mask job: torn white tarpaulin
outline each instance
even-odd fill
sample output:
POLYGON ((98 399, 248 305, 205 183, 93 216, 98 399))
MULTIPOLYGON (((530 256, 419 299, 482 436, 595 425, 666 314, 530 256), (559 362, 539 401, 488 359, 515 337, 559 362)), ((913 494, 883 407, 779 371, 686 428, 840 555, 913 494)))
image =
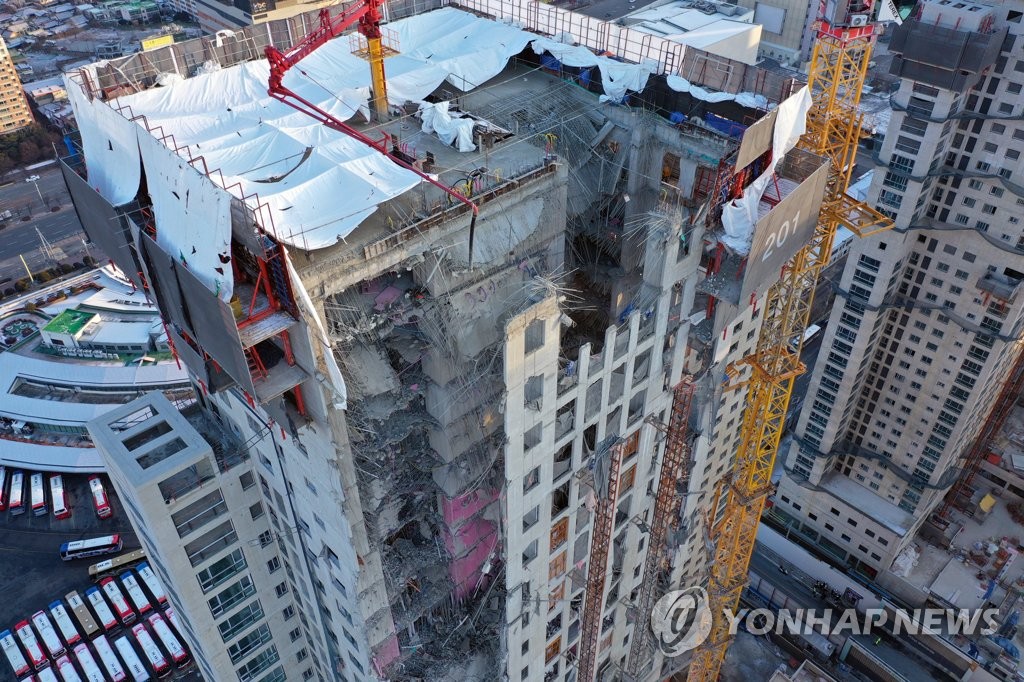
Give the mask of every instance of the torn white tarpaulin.
POLYGON ((794 148, 800 137, 806 131, 806 117, 812 103, 811 93, 806 86, 782 102, 777 109, 777 116, 773 130, 772 159, 766 170, 745 189, 742 196, 723 205, 722 218, 724 233, 722 242, 741 256, 749 253, 758 216, 758 206, 763 195, 774 174, 776 166, 789 151, 794 148))
POLYGON ((90 100, 80 86, 70 75, 65 75, 65 86, 79 129, 82 141, 83 154, 87 161, 89 185, 114 206, 122 205, 134 199, 138 191, 140 180, 139 154, 136 131, 139 127, 111 108, 109 104, 98 99, 90 100))
POLYGON ((736 94, 708 90, 690 82, 686 79, 675 75, 666 75, 667 85, 675 91, 689 94, 695 98, 704 101, 714 103, 728 101, 733 101, 742 106, 758 109, 767 110, 769 106, 767 98, 762 95, 748 92, 743 92, 736 94))
POLYGON ((231 226, 230 195, 212 183, 202 174, 156 139, 146 135, 140 135, 138 140, 146 172, 148 189, 156 222, 156 242, 179 263, 185 266, 216 295, 224 301, 230 300, 233 290, 233 275, 231 261, 231 226))
POLYGON ((347 388, 342 374, 335 358, 330 340, 310 297, 301 280, 298 276, 286 248, 285 257, 292 289, 297 298, 297 305, 305 310, 304 319, 314 319, 316 329, 313 332, 314 339, 320 345, 327 370, 326 386, 331 392, 334 400, 333 405, 336 409, 344 410, 347 406, 347 388))
POLYGON ((536 38, 531 44, 533 51, 537 54, 549 53, 564 65, 572 67, 590 67, 597 66, 601 74, 602 86, 606 96, 613 101, 621 100, 628 91, 639 92, 645 87, 648 79, 657 67, 654 63, 634 64, 623 62, 610 58, 596 55, 585 46, 568 44, 548 38, 536 38))
POLYGON ((436 103, 421 102, 417 113, 422 122, 422 130, 426 133, 433 133, 446 144, 454 146, 461 152, 471 152, 476 149, 473 139, 474 120, 470 118, 454 118, 449 111, 450 102, 445 101, 436 103))

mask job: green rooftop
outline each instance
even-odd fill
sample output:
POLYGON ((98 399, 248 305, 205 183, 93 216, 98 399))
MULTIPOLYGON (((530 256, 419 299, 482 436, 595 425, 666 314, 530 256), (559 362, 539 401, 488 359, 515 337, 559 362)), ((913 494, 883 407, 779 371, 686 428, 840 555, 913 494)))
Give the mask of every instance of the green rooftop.
POLYGON ((74 335, 81 331, 96 314, 72 309, 67 309, 48 322, 42 331, 58 334, 74 335))

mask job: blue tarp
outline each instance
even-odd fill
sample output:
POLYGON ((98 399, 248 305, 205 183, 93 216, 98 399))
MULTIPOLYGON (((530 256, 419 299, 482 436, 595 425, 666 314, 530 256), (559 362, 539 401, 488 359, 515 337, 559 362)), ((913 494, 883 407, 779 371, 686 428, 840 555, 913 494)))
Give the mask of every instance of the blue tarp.
POLYGON ((707 111, 704 115, 704 121, 710 127, 732 137, 740 137, 748 127, 726 118, 722 117, 707 111))

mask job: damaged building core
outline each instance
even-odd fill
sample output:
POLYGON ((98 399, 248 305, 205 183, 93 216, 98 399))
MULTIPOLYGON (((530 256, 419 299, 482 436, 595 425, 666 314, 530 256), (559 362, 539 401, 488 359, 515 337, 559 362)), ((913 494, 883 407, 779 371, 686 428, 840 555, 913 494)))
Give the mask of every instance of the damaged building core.
MULTIPOLYGON (((191 371, 204 411, 235 433, 248 453, 231 467, 214 468, 204 486, 259 480, 267 543, 230 542, 185 565, 197 576, 165 575, 174 605, 194 623, 232 618, 227 610, 212 615, 203 572, 238 552, 243 569, 283 559, 288 577, 249 570, 269 637, 239 657, 233 643, 184 633, 209 679, 280 679, 296 660, 325 679, 574 679, 584 666, 603 679, 621 679, 632 637, 648 638, 647 617, 637 613, 639 588, 648 579, 661 591, 706 580, 705 530, 716 487, 730 469, 743 409, 742 391, 722 391, 727 369, 756 347, 763 296, 814 225, 824 186, 825 160, 794 148, 809 100, 806 89, 785 74, 691 48, 639 55, 649 41, 622 50, 661 64, 654 74, 588 50, 594 65, 577 67, 546 34, 592 33, 604 23, 557 9, 518 28, 477 15, 514 20, 515 2, 415 14, 393 23, 413 61, 418 30, 439 47, 419 65, 446 73, 420 79, 404 62, 389 75, 389 94, 404 93, 416 103, 391 101, 395 116, 378 124, 349 122, 480 207, 471 239, 469 209, 432 184, 411 180, 385 157, 274 103, 254 89, 266 73, 259 56, 271 35, 279 48, 308 27, 308 16, 246 29, 229 38, 186 42, 81 70, 71 77, 82 145, 63 165, 77 207, 92 240, 159 303, 178 357, 191 371), (646 543, 674 389, 685 377, 695 386, 680 506, 663 548, 646 543), (508 57, 477 81, 479 56, 428 34, 434 25, 500 32, 508 57), (105 150, 140 158, 137 175, 120 155, 116 168, 105 150), (648 551, 657 553, 658 576, 643 574, 648 551), (306 625, 297 639, 284 636, 295 627, 293 607, 306 625), (194 108, 207 96, 221 107, 194 108), (632 77, 639 89, 615 89, 632 77)), ((141 500, 131 516, 136 527, 195 503, 208 489, 200 486, 169 499, 141 500)), ((660 679, 683 666, 645 641, 637 679, 660 679)), ((357 101, 358 76, 310 69, 308 77, 326 79, 340 108, 357 101)), ((148 551, 173 556, 193 538, 178 534, 139 533, 148 551)), ((251 526, 257 513, 226 493, 219 517, 251 526)), ((124 465, 117 452, 106 456, 111 469, 124 465)))

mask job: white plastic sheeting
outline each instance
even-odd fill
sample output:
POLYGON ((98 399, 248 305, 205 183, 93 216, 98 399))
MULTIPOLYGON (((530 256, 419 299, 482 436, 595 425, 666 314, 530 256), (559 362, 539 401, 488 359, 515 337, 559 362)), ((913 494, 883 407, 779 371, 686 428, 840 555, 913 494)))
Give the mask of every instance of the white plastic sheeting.
MULTIPOLYGON (((598 67, 601 74, 602 86, 607 97, 614 101, 622 100, 627 91, 639 92, 645 87, 648 79, 657 67, 655 64, 630 64, 606 57, 597 56, 585 46, 568 44, 548 38, 537 38, 532 41, 532 48, 536 54, 549 53, 563 64, 572 67, 598 67)), ((567 33, 560 38, 570 38, 567 33)))
POLYGON ((297 299, 298 306, 305 309, 304 318, 314 320, 316 329, 311 329, 312 335, 316 341, 320 344, 325 364, 328 371, 326 383, 334 398, 333 406, 337 409, 346 410, 347 402, 347 388, 342 374, 336 360, 331 343, 318 313, 307 291, 301 281, 286 249, 285 256, 288 265, 291 287, 297 299))
POLYGON ((764 172, 745 189, 742 196, 723 205, 722 221, 724 230, 723 243, 740 255, 749 254, 758 217, 758 206, 764 193, 772 179, 777 165, 788 152, 794 148, 800 137, 806 131, 806 117, 812 103, 811 93, 806 86, 780 104, 777 109, 777 116, 773 132, 773 153, 771 162, 764 172))
MULTIPOLYGON (((274 225, 263 225, 285 243, 308 250, 329 247, 350 233, 382 203, 411 189, 421 180, 417 175, 387 160, 383 155, 340 133, 326 129, 311 118, 266 95, 269 68, 265 59, 219 70, 122 98, 135 114, 145 114, 151 127, 161 126, 164 132, 173 134, 177 145, 188 145, 193 156, 203 155, 209 168, 221 171, 212 178, 227 187, 238 183, 245 195, 255 194, 272 208, 274 225)), ((390 102, 421 101, 446 80, 467 91, 499 74, 511 56, 521 51, 535 36, 519 29, 448 8, 389 24, 398 34, 401 54, 386 60, 390 102)), ((286 76, 285 85, 342 121, 366 111, 370 79, 368 63, 351 53, 348 37, 341 37, 317 50, 286 76)), ((92 162, 101 155, 86 151, 91 176, 95 164, 117 184, 129 184, 127 156, 121 155, 116 162, 92 162)), ((83 130, 83 137, 105 145, 106 129, 118 122, 104 119, 96 134, 83 130)))
POLYGON ((676 91, 689 94, 695 98, 704 101, 714 103, 726 101, 734 101, 744 107, 767 110, 769 105, 767 98, 762 95, 746 92, 735 94, 708 90, 690 82, 681 76, 673 75, 666 75, 667 86, 676 91))
POLYGON ((230 259, 231 221, 231 196, 208 181, 206 177, 153 137, 143 134, 138 136, 138 142, 147 176, 147 185, 152 201, 157 230, 156 239, 158 244, 181 264, 188 268, 201 281, 222 300, 229 301, 233 291, 233 276, 230 259))
POLYGON ((66 76, 65 85, 81 134, 84 154, 87 160, 89 171, 89 183, 102 197, 116 207, 135 199, 139 186, 141 173, 136 133, 138 126, 115 111, 106 103, 96 99, 90 101, 79 85, 66 76))
POLYGON ((422 131, 428 134, 433 133, 446 144, 455 146, 460 152, 472 152, 476 148, 473 142, 473 135, 474 121, 470 118, 453 118, 449 110, 450 103, 446 101, 433 104, 425 102, 420 105, 418 114, 422 122, 422 131))

